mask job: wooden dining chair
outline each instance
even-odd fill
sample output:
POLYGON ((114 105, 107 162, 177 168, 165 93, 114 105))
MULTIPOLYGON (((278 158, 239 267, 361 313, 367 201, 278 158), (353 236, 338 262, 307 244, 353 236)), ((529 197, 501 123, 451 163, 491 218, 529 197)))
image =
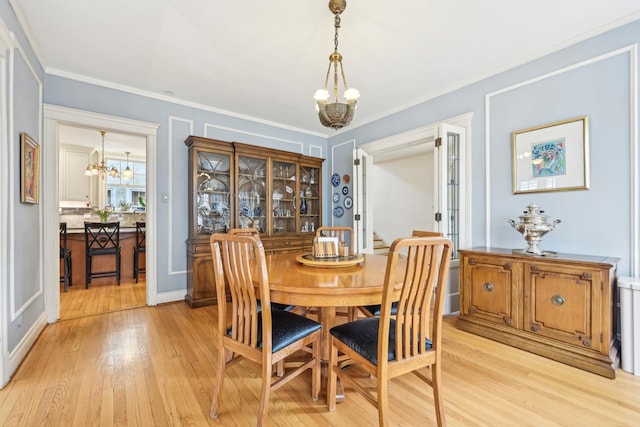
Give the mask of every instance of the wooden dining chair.
POLYGON ((224 303, 218 304, 218 325, 217 329, 218 349, 217 374, 210 413, 211 418, 218 418, 226 367, 244 358, 261 365, 262 383, 257 425, 262 426, 266 421, 270 392, 274 391, 309 368, 312 372, 311 391, 312 399, 317 400, 320 387, 320 353, 321 325, 313 320, 287 311, 271 309, 268 277, 264 249, 261 241, 252 236, 231 234, 213 234, 210 238, 214 275, 218 301, 227 301, 227 286, 231 301, 229 307, 224 303), (280 377, 272 375, 273 365, 300 350, 311 352, 310 356, 280 377), (262 302, 260 311, 258 307, 258 299, 262 302))
MULTIPOLYGON (((258 230, 254 228, 233 228, 235 229, 230 229, 228 233, 234 235, 239 235, 250 236, 259 240, 260 240, 260 234, 258 230)), ((278 309, 282 310, 291 311, 297 309, 298 307, 294 305, 276 303, 272 302, 271 305, 272 309, 278 309)))
POLYGON ((320 226, 316 231, 316 237, 337 237, 339 242, 344 242, 349 244, 349 254, 355 254, 354 241, 354 233, 352 227, 340 226, 320 226))
MULTIPOLYGON (((380 314, 381 307, 380 303, 375 305, 363 306, 358 307, 358 310, 366 317, 372 317, 381 315, 380 314)), ((431 231, 412 230, 412 237, 442 237, 443 233, 431 231)), ((391 308, 392 312, 392 315, 395 315, 397 311, 397 304, 393 303, 391 308)))
POLYGON ((346 387, 351 386, 378 408, 379 426, 389 426, 389 381, 398 376, 412 372, 432 387, 437 425, 444 425, 441 366, 442 318, 446 283, 452 246, 451 240, 443 238, 433 238, 414 237, 395 240, 390 248, 384 282, 381 316, 361 319, 331 328, 330 366, 327 403, 330 411, 335 410, 337 376, 346 387), (356 369, 343 369, 352 365, 358 365, 371 376, 376 376, 377 393, 362 383, 363 377, 356 369), (397 314, 392 318, 391 306, 399 291, 397 314), (428 378, 418 369, 431 366, 431 374, 428 378), (400 253, 406 247, 406 262, 399 263, 400 253))

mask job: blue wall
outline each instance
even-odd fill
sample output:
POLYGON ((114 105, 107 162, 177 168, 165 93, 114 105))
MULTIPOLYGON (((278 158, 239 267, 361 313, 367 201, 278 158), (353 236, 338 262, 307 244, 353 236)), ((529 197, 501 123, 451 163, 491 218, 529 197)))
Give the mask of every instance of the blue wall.
POLYGON ((473 112, 471 135, 471 206, 473 246, 523 248, 526 244, 521 236, 506 221, 517 218, 532 201, 542 207, 551 219, 561 219, 562 223, 543 238, 542 248, 551 251, 620 257, 619 275, 638 274, 638 242, 632 239, 632 223, 636 230, 640 226, 631 202, 640 199, 638 185, 632 182, 632 164, 638 167, 637 128, 639 114, 637 107, 638 91, 637 44, 640 40, 640 20, 523 65, 358 128, 354 128, 330 138, 330 145, 335 146, 354 140, 357 146, 467 113, 473 112), (511 132, 584 115, 590 116, 590 190, 521 194, 512 195, 511 132))
MULTIPOLYGON (((40 85, 44 78, 44 103, 159 124, 157 150, 158 155, 157 198, 167 192, 170 203, 158 203, 157 221, 158 229, 158 293, 180 292, 186 289, 185 241, 187 237, 187 152, 183 142, 188 134, 273 147, 327 158, 323 176, 328 177, 333 166, 348 174, 352 147, 470 112, 474 112, 470 136, 472 241, 474 246, 485 245, 519 248, 524 246, 523 238, 507 224, 507 219, 517 217, 527 204, 534 202, 543 207, 552 219, 560 218, 563 222, 543 240, 545 250, 621 257, 619 275, 637 274, 639 248, 632 224, 638 227, 637 211, 638 183, 632 183, 631 176, 639 162, 637 145, 638 97, 636 51, 640 36, 640 22, 635 22, 405 110, 358 128, 351 128, 328 139, 214 112, 209 110, 50 75, 45 76, 7 0, 0 0, 0 16, 7 28, 16 34, 17 51, 7 77, 14 101, 2 107, 12 111, 6 136, 11 148, 3 147, 2 158, 16 165, 20 131, 26 131, 36 138, 42 135, 40 85), (590 155, 591 189, 583 191, 513 195, 511 191, 511 131, 582 115, 590 116, 590 155)), ((42 214, 52 207, 22 205, 15 190, 12 198, 2 197, 2 253, 6 254, 7 270, 0 272, 5 292, 2 300, 5 316, 0 321, 7 324, 9 353, 18 346, 44 312, 42 289, 42 214), (20 320, 9 318, 15 305, 22 308, 20 320)), ((17 188, 19 169, 14 168, 10 177, 5 170, 0 180, 6 188, 17 188)), ((331 189, 325 192, 325 223, 331 223, 331 189)))
POLYGON ((158 294, 176 291, 186 291, 186 240, 188 236, 187 148, 183 141, 191 134, 227 141, 235 141, 325 158, 327 142, 324 138, 220 114, 191 106, 187 106, 55 76, 47 75, 45 82, 45 103, 60 106, 159 124, 157 140, 158 164, 156 200, 160 201, 162 193, 169 196, 168 203, 158 203, 157 221, 158 229, 158 282, 158 294), (171 176, 164 172, 171 170, 171 176))

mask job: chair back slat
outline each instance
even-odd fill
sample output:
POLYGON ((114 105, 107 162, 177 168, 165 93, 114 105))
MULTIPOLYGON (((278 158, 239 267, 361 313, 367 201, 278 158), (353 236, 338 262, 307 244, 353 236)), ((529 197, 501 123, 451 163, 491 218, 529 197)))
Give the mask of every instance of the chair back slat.
POLYGON ((441 316, 443 309, 446 273, 448 269, 451 250, 451 240, 438 237, 416 237, 395 240, 390 248, 385 279, 385 287, 382 304, 379 337, 378 360, 385 360, 388 353, 388 337, 394 291, 401 285, 400 297, 397 303, 397 313, 395 317, 395 360, 401 360, 420 355, 430 350, 439 348, 441 333, 435 329, 441 328, 441 322, 434 321, 435 316, 441 316), (406 253, 406 259, 401 269, 399 261, 401 252, 406 253), (433 345, 427 346, 427 338, 433 345))
POLYGON ((343 242, 347 242, 349 245, 349 253, 353 254, 355 250, 354 245, 354 233, 352 227, 340 226, 321 226, 316 231, 316 237, 337 237, 339 241, 343 242))
POLYGON ((87 250, 106 250, 111 249, 116 251, 119 247, 119 236, 120 222, 109 222, 105 223, 99 222, 85 222, 85 245, 87 250))
MULTIPOLYGON (((270 330, 271 320, 269 306, 268 280, 263 245, 255 236, 230 233, 228 234, 213 234, 210 239, 211 248, 214 261, 214 270, 217 296, 219 302, 219 332, 226 335, 227 321, 225 304, 221 303, 227 300, 226 289, 228 287, 231 304, 231 325, 230 338, 252 348, 258 347, 258 318, 262 315, 263 331, 267 321, 270 330), (258 309, 258 298, 262 301, 261 310, 258 309), (254 289, 257 283, 259 292, 254 289)), ((262 340, 264 345, 265 336, 263 332, 262 340)))

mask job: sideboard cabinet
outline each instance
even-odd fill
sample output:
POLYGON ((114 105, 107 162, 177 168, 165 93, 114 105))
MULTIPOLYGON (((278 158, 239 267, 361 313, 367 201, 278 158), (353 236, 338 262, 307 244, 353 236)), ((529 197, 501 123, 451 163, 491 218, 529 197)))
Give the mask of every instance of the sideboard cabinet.
POLYGON ((617 264, 619 260, 614 258, 566 254, 558 254, 552 257, 538 257, 515 254, 509 249, 489 248, 460 249, 461 310, 455 326, 460 329, 513 346, 589 371, 614 379, 619 362, 619 346, 615 332, 615 308, 617 264))
POLYGON ((322 225, 322 167, 323 159, 285 151, 265 148, 237 142, 229 142, 194 136, 190 136, 184 141, 188 148, 189 233, 187 243, 187 293, 185 300, 193 308, 217 303, 209 240, 211 233, 227 233, 232 228, 253 228, 258 229, 266 253, 289 251, 311 250, 315 230, 322 225))

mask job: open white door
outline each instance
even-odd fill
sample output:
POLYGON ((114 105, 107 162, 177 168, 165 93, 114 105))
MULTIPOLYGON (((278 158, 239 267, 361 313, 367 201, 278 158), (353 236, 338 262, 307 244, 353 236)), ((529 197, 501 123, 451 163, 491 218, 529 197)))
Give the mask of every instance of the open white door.
POLYGON ((453 242, 452 262, 445 295, 444 312, 449 313, 459 311, 459 274, 458 253, 461 243, 466 245, 465 233, 461 233, 466 225, 465 162, 466 128, 444 124, 439 124, 438 129, 438 137, 435 144, 434 161, 435 229, 441 232, 453 242))
POLYGON ((370 183, 367 177, 371 176, 370 172, 372 166, 373 160, 371 156, 360 148, 353 149, 353 191, 354 193, 353 220, 355 236, 355 245, 358 253, 373 253, 373 230, 371 226, 373 223, 373 211, 370 199, 366 196, 370 194, 369 187, 370 183))
POLYGON ((452 259, 458 259, 457 251, 460 247, 461 240, 460 229, 466 222, 464 205, 465 199, 464 170, 461 166, 465 164, 464 151, 466 132, 465 128, 441 123, 438 127, 438 137, 436 141, 434 155, 434 193, 435 208, 434 229, 442 233, 453 242, 453 254, 452 259))

